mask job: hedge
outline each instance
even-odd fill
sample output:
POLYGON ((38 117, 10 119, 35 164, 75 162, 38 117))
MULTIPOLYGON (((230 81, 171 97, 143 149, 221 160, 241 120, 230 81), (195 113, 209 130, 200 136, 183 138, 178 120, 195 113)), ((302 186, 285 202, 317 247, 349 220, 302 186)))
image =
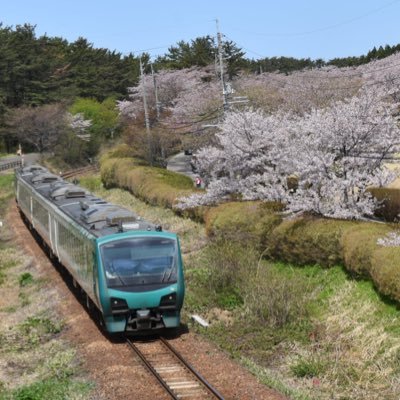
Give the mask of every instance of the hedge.
POLYGON ((399 302, 400 298, 400 247, 380 247, 375 249, 373 253, 372 252, 370 275, 378 290, 382 294, 391 298, 399 302))
POLYGON ((342 240, 344 264, 349 271, 355 275, 370 276, 372 257, 376 250, 382 246, 377 246, 377 240, 393 230, 389 225, 385 224, 361 222, 352 222, 350 228, 342 235, 342 240))
MULTIPOLYGON (((384 247, 377 245, 377 240, 395 229, 394 224, 384 224, 356 221, 348 221, 304 216, 293 219, 283 219, 280 213, 282 206, 276 203, 248 202, 229 202, 213 207, 200 207, 185 212, 189 217, 204 220, 207 234, 211 237, 223 237, 240 243, 249 242, 256 245, 264 254, 272 259, 299 265, 316 264, 326 267, 342 264, 352 275, 371 278, 380 293, 400 302, 400 247, 384 247)), ((101 177, 106 187, 116 186, 128 189, 136 196, 155 205, 173 208, 179 198, 196 192, 191 179, 180 174, 165 170, 141 165, 131 158, 119 158, 103 157, 101 161, 101 177)))
POLYGON ((400 189, 396 188, 372 188, 368 191, 381 203, 375 212, 375 215, 385 221, 394 221, 398 222, 400 218, 399 219, 400 209, 400 189))
POLYGON ((209 210, 206 214, 206 230, 209 235, 227 235, 231 239, 240 242, 248 238, 261 249, 265 255, 274 260, 287 262, 297 265, 304 265, 317 264, 323 267, 342 265, 354 276, 372 279, 374 284, 380 293, 400 302, 400 247, 383 247, 377 244, 377 240, 395 229, 394 225, 355 221, 336 220, 309 216, 304 216, 289 220, 282 220, 278 213, 274 213, 266 208, 261 208, 258 202, 244 202, 242 203, 227 203, 209 210))
POLYGON ((137 160, 130 158, 113 158, 109 156, 103 156, 100 162, 101 167, 100 169, 102 182, 107 188, 114 187, 121 187, 126 189, 138 197, 153 205, 172 208, 179 198, 184 196, 188 196, 196 191, 190 178, 180 174, 160 168, 151 167, 139 164, 137 160))
POLYGON ((297 265, 318 264, 327 267, 343 263, 343 255, 341 239, 343 232, 350 224, 346 221, 341 221, 305 216, 305 217, 288 220, 283 221, 273 232, 266 245, 268 249, 268 255, 275 260, 280 260, 297 265))
POLYGON ((282 222, 282 218, 275 212, 281 210, 282 206, 276 203, 250 202, 228 202, 215 207, 210 207, 204 214, 204 219, 207 235, 214 236, 223 237, 227 239, 244 242, 252 242, 262 249, 264 245, 274 228, 282 222))

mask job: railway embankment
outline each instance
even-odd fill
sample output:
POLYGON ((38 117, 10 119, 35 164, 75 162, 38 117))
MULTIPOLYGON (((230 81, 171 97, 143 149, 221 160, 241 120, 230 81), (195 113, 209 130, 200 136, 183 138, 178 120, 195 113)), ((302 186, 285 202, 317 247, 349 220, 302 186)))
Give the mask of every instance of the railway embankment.
MULTIPOLYGON (((178 217, 173 207, 180 193, 173 187, 167 188, 169 201, 157 200, 159 207, 134 185, 136 181, 128 178, 135 167, 132 163, 128 169, 118 158, 108 158, 102 165, 102 180, 106 185, 123 187, 141 198, 144 202, 119 189, 113 189, 107 193, 113 201, 129 207, 134 207, 157 220, 161 220, 180 235, 183 244, 192 243, 185 251, 187 289, 185 321, 193 331, 201 332, 248 367, 261 381, 294 399, 375 399, 380 398, 395 399, 400 388, 399 374, 400 328, 397 305, 399 280, 396 264, 400 257, 399 248, 378 246, 377 240, 393 230, 393 225, 368 222, 343 221, 305 216, 292 219, 284 219, 279 205, 256 202, 232 202, 213 207, 191 210, 186 215, 201 223, 178 217), (190 321, 190 314, 199 313, 211 323, 209 328, 198 327, 190 321), (125 174, 123 184, 119 185, 119 178, 125 174)), ((144 178, 140 185, 147 186, 144 178)))
POLYGON ((39 399, 48 399, 61 400, 67 398, 85 398, 91 390, 92 385, 87 375, 83 372, 81 359, 75 348, 63 336, 66 329, 65 319, 57 313, 63 300, 61 294, 57 291, 55 282, 50 283, 50 277, 45 268, 46 257, 39 253, 34 254, 29 247, 34 241, 18 216, 13 200, 13 174, 1 174, 0 179, 0 219, 2 223, 0 229, 0 357, 0 398, 6 400, 39 399))
MULTIPOLYGON (((7 214, 1 233, 0 288, 5 297, 1 299, 0 350, 0 398, 5 400, 78 399, 114 400, 140 397, 142 399, 163 399, 168 397, 143 366, 140 360, 132 355, 124 342, 117 339, 112 340, 104 335, 96 322, 96 317, 85 308, 86 303, 71 281, 56 264, 52 263, 19 216, 13 198, 13 178, 11 174, 4 183, 7 189, 0 197, 2 215, 7 214)), ((226 399, 282 399, 282 396, 260 384, 254 377, 221 351, 193 332, 184 332, 172 338, 173 345, 210 383, 221 391, 226 399)), ((165 223, 168 219, 173 230, 179 231, 184 239, 186 254, 190 253, 203 238, 202 229, 199 225, 189 220, 184 221, 164 208, 152 207, 138 201, 125 190, 101 190, 100 179, 96 178, 80 178, 92 190, 102 191, 108 199, 115 198, 117 202, 153 219, 158 218, 165 223), (174 218, 167 218, 170 212, 174 218)), ((0 193, 4 186, 0 176, 0 193)))

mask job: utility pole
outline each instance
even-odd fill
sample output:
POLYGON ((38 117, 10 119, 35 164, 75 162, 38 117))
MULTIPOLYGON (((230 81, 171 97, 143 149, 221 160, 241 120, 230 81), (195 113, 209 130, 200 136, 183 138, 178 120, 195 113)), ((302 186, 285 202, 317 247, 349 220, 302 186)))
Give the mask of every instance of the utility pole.
MULTIPOLYGON (((238 104, 247 103, 248 101, 247 97, 245 96, 231 97, 235 91, 230 82, 225 83, 224 76, 223 51, 222 35, 219 29, 219 22, 216 18, 217 41, 218 47, 218 56, 219 72, 221 83, 222 89, 223 107, 224 111, 229 110, 230 106, 234 104, 238 104)), ((218 125, 212 124, 207 124, 202 126, 205 128, 218 127, 218 125)), ((215 67, 216 75, 218 75, 217 60, 217 53, 215 56, 215 67)))
POLYGON ((145 123, 147 136, 148 144, 148 154, 150 165, 152 165, 152 163, 151 134, 150 128, 149 117, 147 102, 145 86, 144 75, 142 60, 140 57, 140 71, 142 87, 143 103, 144 107, 145 119, 145 123))
MULTIPOLYGON (((158 97, 158 90, 157 86, 156 77, 154 73, 153 65, 151 62, 151 72, 153 79, 154 91, 155 95, 155 99, 156 111, 157 121, 159 121, 160 117, 160 103, 158 97)), ((163 140, 160 140, 161 154, 162 159, 165 160, 165 151, 163 143, 163 140)))
POLYGON ((154 88, 155 96, 156 110, 157 120, 159 120, 160 116, 160 104, 158 98, 158 91, 157 87, 156 78, 154 72, 153 65, 151 62, 151 72, 153 79, 154 88))
POLYGON ((218 49, 219 64, 220 70, 220 76, 222 88, 223 100, 223 104, 224 110, 227 110, 229 106, 227 99, 227 94, 224 79, 224 73, 223 56, 222 39, 222 35, 219 30, 219 22, 217 18, 216 20, 217 37, 218 49))

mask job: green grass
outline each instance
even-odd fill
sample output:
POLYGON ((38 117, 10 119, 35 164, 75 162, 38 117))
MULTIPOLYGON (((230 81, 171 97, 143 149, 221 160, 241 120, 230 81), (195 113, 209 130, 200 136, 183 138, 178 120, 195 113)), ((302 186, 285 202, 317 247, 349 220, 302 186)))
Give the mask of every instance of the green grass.
POLYGON ((19 284, 21 287, 29 285, 33 283, 34 281, 34 279, 30 272, 25 272, 21 274, 18 279, 19 283, 19 284))
POLYGON ((325 372, 328 367, 324 361, 317 357, 312 357, 307 359, 299 359, 296 363, 292 364, 290 368, 294 375, 299 378, 311 378, 321 376, 325 372))
POLYGON ((103 186, 102 182, 101 181, 100 176, 96 175, 87 175, 89 176, 84 176, 79 178, 79 185, 80 185, 88 189, 89 191, 94 192, 101 190, 102 190, 103 186))
MULTIPOLYGON (((221 242, 221 232, 231 232, 234 237, 235 228, 247 225, 242 213, 232 225, 228 220, 234 208, 225 207, 224 214, 215 214, 208 220, 215 242, 207 241, 200 232, 202 227, 178 218, 158 207, 149 207, 122 190, 105 191, 99 187, 98 192, 108 200, 133 209, 146 218, 172 223, 171 230, 180 233, 185 253, 185 269, 187 288, 183 318, 192 329, 208 337, 243 363, 264 382, 294 399, 335 399, 374 400, 378 398, 398 400, 400 365, 400 334, 399 311, 396 306, 378 294, 371 282, 363 280, 353 280, 343 268, 337 265, 344 256, 351 261, 352 271, 360 270, 364 263, 362 247, 370 245, 366 241, 355 247, 353 236, 363 236, 370 226, 374 235, 380 235, 388 228, 364 223, 361 232, 358 225, 353 229, 352 222, 308 219, 287 222, 280 230, 275 229, 277 221, 263 220, 257 217, 259 209, 254 212, 255 220, 260 223, 252 234, 267 232, 278 233, 273 237, 264 236, 253 248, 247 240, 232 241, 228 236, 221 242), (305 265, 301 267, 285 263, 262 261, 259 243, 272 242, 271 257, 284 252, 290 261, 305 265), (188 317, 195 312, 212 321, 210 328, 204 329, 193 324, 188 317), (319 265, 307 265, 329 257, 329 269, 324 269, 319 265)), ((375 262, 376 274, 383 272, 375 262)))
MULTIPOLYGON (((224 316, 223 309, 231 311, 228 319, 213 320, 210 328, 204 329, 192 324, 192 329, 196 330, 212 340, 238 360, 246 360, 259 366, 254 371, 266 382, 284 393, 291 393, 292 398, 309 398, 324 399, 333 398, 374 399, 381 389, 385 399, 395 399, 396 391, 391 383, 400 369, 400 332, 399 311, 393 303, 383 301, 369 280, 353 281, 342 267, 336 266, 326 270, 317 265, 299 267, 286 264, 262 261, 257 264, 257 280, 251 280, 251 269, 247 263, 246 273, 251 286, 247 288, 244 280, 238 289, 244 303, 224 304, 219 300, 217 291, 211 285, 220 283, 214 270, 223 268, 214 256, 215 268, 210 262, 210 247, 206 248, 188 261, 187 281, 186 313, 199 312, 207 318, 215 307, 220 308, 220 314, 224 316), (284 318, 280 319, 288 309, 292 311, 284 318), (287 294, 281 298, 280 291, 287 294), (272 313, 267 312, 272 304, 272 313), (278 310, 278 315, 274 315, 274 310, 278 310)), ((247 257, 249 263, 254 262, 251 257, 247 257)), ((228 254, 225 248, 221 253, 228 254)))
POLYGON ((0 175, 0 192, 6 192, 8 193, 13 190, 14 179, 14 175, 13 173, 11 174, 0 175))
POLYGON ((174 188, 181 189, 189 189, 189 190, 193 189, 193 183, 192 179, 184 175, 180 174, 164 169, 159 168, 155 170, 156 172, 157 179, 160 179, 164 183, 174 188))
POLYGON ((68 378, 62 379, 51 378, 47 379, 41 380, 30 385, 27 385, 12 391, 0 391, 0 400, 43 400, 47 399, 56 400, 64 400, 72 398, 77 399, 86 397, 92 386, 86 383, 73 380, 68 378))
POLYGON ((28 335, 33 332, 37 333, 40 335, 53 334, 61 332, 61 326, 62 326, 59 322, 55 322, 46 317, 40 316, 34 316, 32 317, 28 317, 24 322, 19 325, 19 329, 23 334, 28 335))

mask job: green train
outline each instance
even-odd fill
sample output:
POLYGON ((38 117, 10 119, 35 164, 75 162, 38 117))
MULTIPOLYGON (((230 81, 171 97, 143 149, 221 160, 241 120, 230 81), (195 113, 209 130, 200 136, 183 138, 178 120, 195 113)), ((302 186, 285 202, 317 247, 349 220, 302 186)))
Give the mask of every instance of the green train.
POLYGON ((161 227, 147 222, 134 213, 122 207, 109 203, 80 187, 66 181, 39 165, 32 165, 15 170, 15 196, 21 214, 32 231, 37 232, 51 257, 57 260, 70 274, 76 287, 80 287, 88 307, 94 309, 106 331, 110 333, 158 331, 165 328, 177 328, 180 324, 180 314, 184 298, 184 281, 182 260, 179 241, 177 235, 169 232, 163 232, 161 227))

